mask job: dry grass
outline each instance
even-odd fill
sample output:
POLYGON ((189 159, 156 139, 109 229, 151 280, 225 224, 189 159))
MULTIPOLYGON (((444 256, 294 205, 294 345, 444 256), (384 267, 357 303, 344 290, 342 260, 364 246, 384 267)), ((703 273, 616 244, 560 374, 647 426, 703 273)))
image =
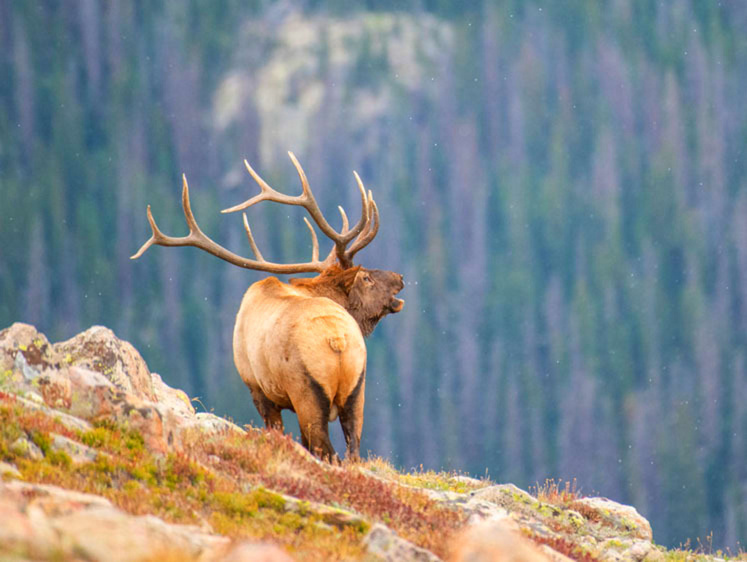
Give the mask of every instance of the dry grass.
POLYGON ((530 534, 526 535, 534 542, 540 545, 547 545, 555 551, 566 556, 571 559, 580 562, 597 562, 599 559, 572 542, 560 537, 547 537, 536 534, 530 534))
POLYGON ((547 503, 561 507, 567 507, 572 502, 583 497, 580 488, 578 488, 576 478, 570 481, 566 481, 551 479, 546 479, 544 483, 529 488, 529 492, 537 498, 541 502, 547 503))
POLYGON ((494 484, 490 480, 486 479, 477 480, 470 478, 456 471, 446 472, 438 472, 431 470, 425 470, 422 465, 413 472, 403 473, 394 468, 389 462, 379 457, 372 457, 361 463, 361 467, 381 477, 407 486, 460 493, 465 493, 494 484))

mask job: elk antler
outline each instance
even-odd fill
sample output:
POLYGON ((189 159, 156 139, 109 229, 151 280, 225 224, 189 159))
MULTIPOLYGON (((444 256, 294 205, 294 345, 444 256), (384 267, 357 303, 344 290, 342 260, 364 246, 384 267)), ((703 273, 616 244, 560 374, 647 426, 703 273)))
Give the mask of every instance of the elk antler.
POLYGON ((339 207, 343 222, 342 232, 338 233, 327 222, 318 206, 309 186, 305 173, 292 152, 288 153, 299 175, 302 185, 302 194, 298 196, 289 196, 278 192, 271 187, 244 161, 246 168, 261 188, 261 193, 238 205, 222 211, 224 213, 239 211, 265 200, 304 207, 318 226, 336 244, 324 261, 319 261, 319 243, 311 223, 304 217, 305 222, 310 231, 312 239, 312 258, 309 263, 279 264, 265 260, 255 242, 245 213, 243 213, 243 221, 248 240, 256 259, 244 258, 219 245, 201 231, 191 210, 187 180, 183 174, 182 206, 189 231, 188 236, 174 237, 164 235, 156 224, 149 204, 146 211, 153 234, 131 259, 137 259, 153 244, 164 246, 193 246, 204 250, 230 263, 245 268, 281 274, 322 271, 337 260, 343 268, 352 267, 352 257, 373 239, 379 228, 379 214, 371 192, 367 195, 360 177, 354 172, 357 184, 361 194, 362 206, 361 218, 353 228, 349 230, 347 217, 343 208, 339 207), (346 249, 352 240, 352 247, 346 249))
POLYGON ((261 188, 260 193, 240 204, 222 211, 222 213, 229 213, 245 209, 262 201, 272 201, 284 204, 301 206, 305 208, 322 232, 335 243, 334 252, 341 265, 349 268, 352 264, 352 256, 346 250, 347 245, 366 229, 371 219, 370 207, 373 200, 370 193, 367 198, 365 188, 358 174, 354 173, 361 196, 362 211, 359 221, 352 229, 347 229, 347 217, 341 207, 340 208, 343 219, 343 230, 339 233, 332 228, 324 217, 311 191, 305 172, 293 153, 289 151, 288 153, 296 169, 302 184, 302 193, 297 196, 288 196, 275 190, 244 160, 245 165, 248 171, 261 188))

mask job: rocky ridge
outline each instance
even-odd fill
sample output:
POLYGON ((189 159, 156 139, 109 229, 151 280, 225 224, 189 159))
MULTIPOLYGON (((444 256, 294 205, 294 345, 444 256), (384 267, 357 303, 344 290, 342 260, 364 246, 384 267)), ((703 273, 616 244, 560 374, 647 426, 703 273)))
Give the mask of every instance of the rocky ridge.
POLYGON ((251 427, 242 428, 213 414, 196 412, 187 394, 164 383, 134 348, 103 327, 93 327, 68 341, 52 344, 32 326, 18 323, 0 332, 0 528, 0 558, 11 560, 40 559, 133 561, 167 559, 212 561, 319 559, 409 560, 641 560, 685 559, 696 556, 688 552, 667 552, 653 543, 650 524, 633 508, 602 498, 583 498, 548 488, 537 498, 510 484, 499 485, 454 474, 400 473, 380 459, 334 467, 316 460, 289 437, 251 427))

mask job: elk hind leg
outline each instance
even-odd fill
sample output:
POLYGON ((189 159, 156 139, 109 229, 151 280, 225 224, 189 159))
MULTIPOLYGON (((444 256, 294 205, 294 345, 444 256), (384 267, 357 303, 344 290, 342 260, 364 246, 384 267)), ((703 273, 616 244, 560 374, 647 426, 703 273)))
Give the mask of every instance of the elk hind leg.
POLYGON ((365 369, 361 373, 354 389, 346 399, 345 403, 340 410, 340 421, 347 446, 346 455, 346 459, 356 460, 360 460, 360 443, 362 430, 365 388, 365 369))
POLYGON ((258 386, 249 386, 255 406, 263 420, 266 428, 271 429, 277 429, 282 432, 284 430, 282 417, 280 408, 266 396, 258 386))
POLYGON ((299 396, 291 396, 291 400, 298 417, 300 431, 303 445, 313 454, 331 462, 339 460, 329 438, 328 427, 331 404, 330 399, 321 385, 307 372, 306 377, 308 388, 299 396))

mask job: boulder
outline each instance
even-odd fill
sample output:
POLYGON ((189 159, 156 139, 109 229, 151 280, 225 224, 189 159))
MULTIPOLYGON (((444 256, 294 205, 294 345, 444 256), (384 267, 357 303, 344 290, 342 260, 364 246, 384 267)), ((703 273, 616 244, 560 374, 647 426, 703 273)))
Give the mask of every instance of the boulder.
POLYGON ((116 337, 110 329, 100 326, 94 326, 66 341, 54 345, 55 352, 64 359, 65 363, 101 373, 118 389, 143 399, 154 401, 156 397, 149 369, 139 352, 130 344, 116 337))
POLYGON ((606 498, 596 497, 587 497, 573 501, 571 507, 583 515, 587 520, 600 522, 604 525, 613 527, 618 532, 623 533, 635 538, 639 538, 648 541, 652 540, 652 530, 649 521, 639 514, 634 507, 620 504, 606 498))
POLYGON ((522 536, 516 527, 505 521, 489 520, 470 526, 454 540, 455 547, 449 559, 452 562, 490 562, 498 560, 508 562, 547 562, 554 560, 568 559, 564 556, 552 551, 553 557, 549 556, 547 552, 522 536))
POLYGON ((429 551, 417 546, 406 540, 400 537, 389 528, 381 524, 375 524, 364 539, 368 554, 375 560, 390 562, 439 562, 441 559, 429 551))
POLYGON ((60 368, 60 358, 56 352, 49 343, 46 337, 33 326, 22 323, 14 323, 13 325, 0 331, 0 373, 4 378, 9 376, 13 370, 20 370, 20 374, 30 379, 35 378, 43 370, 48 367, 60 368))
POLYGON ((169 555, 174 559, 194 560, 202 556, 206 559, 217 559, 230 542, 227 538, 205 532, 195 526, 169 524, 153 516, 132 516, 115 507, 106 499, 93 495, 74 492, 53 486, 15 482, 0 482, 0 511, 3 515, 3 523, 0 527, 0 540, 5 552, 13 552, 22 558, 43 559, 55 558, 118 561, 124 562, 151 559, 159 555, 169 555))
MULTIPOLYGON (((144 360, 131 344, 117 338, 110 329, 95 326, 64 342, 52 345, 33 326, 17 323, 0 332, 0 390, 14 394, 22 404, 58 417, 69 427, 85 431, 91 428, 90 422, 109 419, 141 432, 148 450, 165 455, 171 448, 179 449, 184 435, 198 433, 245 433, 239 426, 210 413, 196 413, 186 393, 168 386, 158 374, 150 372, 144 360)), ((74 458, 81 461, 89 454, 75 454, 74 458)))

